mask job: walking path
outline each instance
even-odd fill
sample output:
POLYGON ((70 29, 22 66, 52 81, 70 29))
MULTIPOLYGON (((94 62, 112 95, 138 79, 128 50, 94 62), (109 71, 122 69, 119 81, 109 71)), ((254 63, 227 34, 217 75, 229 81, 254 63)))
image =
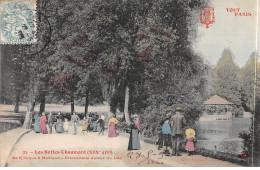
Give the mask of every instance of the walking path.
MULTIPOLYGON (((81 134, 81 127, 78 128, 79 135, 73 135, 73 128, 70 124, 68 134, 59 134, 55 133, 51 134, 37 134, 32 131, 22 137, 17 143, 7 161, 7 166, 15 167, 20 166, 27 166, 32 167, 36 166, 40 167, 47 166, 51 167, 62 166, 96 166, 100 167, 115 166, 119 167, 124 166, 197 166, 220 167, 218 166, 228 167, 233 166, 238 167, 238 165, 227 162, 205 157, 199 155, 189 156, 185 153, 179 157, 166 157, 157 150, 157 146, 141 141, 141 150, 137 151, 127 151, 128 142, 129 138, 124 135, 121 135, 115 138, 107 138, 107 131, 105 131, 105 136, 98 136, 98 133, 91 132, 84 135, 81 134), (71 151, 80 151, 77 153, 71 153, 71 151)), ((17 132, 13 131, 12 133, 22 134, 17 128, 17 132)), ((13 142, 8 145, 13 146, 13 142)), ((6 147, 1 146, 1 150, 6 147)))
POLYGON ((5 164, 13 149, 15 145, 22 137, 22 136, 31 131, 30 129, 17 128, 4 133, 0 134, 0 167, 3 166, 5 166, 5 164))

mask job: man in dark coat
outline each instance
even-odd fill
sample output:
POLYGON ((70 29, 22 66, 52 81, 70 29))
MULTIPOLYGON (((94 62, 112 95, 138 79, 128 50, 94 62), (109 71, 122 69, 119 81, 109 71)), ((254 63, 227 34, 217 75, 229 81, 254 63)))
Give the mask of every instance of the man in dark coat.
POLYGON ((97 122, 98 126, 99 124, 99 134, 98 135, 102 134, 103 135, 104 135, 105 123, 104 119, 105 119, 104 115, 101 115, 98 121, 97 122))
POLYGON ((172 135, 174 139, 172 147, 173 147, 173 151, 172 155, 179 156, 181 156, 180 149, 180 143, 183 137, 184 131, 184 126, 186 125, 186 121, 184 115, 182 113, 182 109, 179 107, 177 107, 176 110, 176 114, 172 116, 170 120, 171 128, 172 135))
POLYGON ((52 133, 52 129, 54 122, 54 115, 53 117, 52 112, 50 112, 48 116, 48 121, 49 131, 50 135, 52 133))

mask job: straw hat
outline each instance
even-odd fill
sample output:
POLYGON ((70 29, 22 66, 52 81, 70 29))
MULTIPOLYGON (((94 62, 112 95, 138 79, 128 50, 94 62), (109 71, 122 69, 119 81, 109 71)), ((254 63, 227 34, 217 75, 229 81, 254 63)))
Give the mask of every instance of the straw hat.
POLYGON ((182 111, 182 108, 180 107, 176 107, 176 111, 182 111))
POLYGON ((194 132, 196 131, 190 128, 188 128, 185 132, 187 138, 189 138, 195 136, 196 133, 194 132))

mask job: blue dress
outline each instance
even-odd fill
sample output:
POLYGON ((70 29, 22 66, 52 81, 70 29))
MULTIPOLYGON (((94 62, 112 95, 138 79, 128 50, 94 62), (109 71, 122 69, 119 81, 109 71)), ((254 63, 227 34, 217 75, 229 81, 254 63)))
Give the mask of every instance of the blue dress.
POLYGON ((171 130, 170 125, 168 122, 165 122, 162 127, 162 134, 166 135, 171 134, 171 130))
POLYGON ((40 121, 39 123, 40 119, 40 116, 39 115, 35 115, 34 117, 35 121, 34 126, 34 130, 36 133, 40 133, 40 121))

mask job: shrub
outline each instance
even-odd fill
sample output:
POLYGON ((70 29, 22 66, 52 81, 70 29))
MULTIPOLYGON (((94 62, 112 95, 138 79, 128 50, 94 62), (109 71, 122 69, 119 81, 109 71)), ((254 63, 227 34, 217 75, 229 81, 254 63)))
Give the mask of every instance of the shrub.
POLYGON ((249 153, 251 153, 249 151, 251 147, 250 147, 252 142, 250 133, 244 132, 240 132, 239 135, 239 139, 240 137, 243 141, 243 147, 242 145, 243 149, 244 150, 249 153))

